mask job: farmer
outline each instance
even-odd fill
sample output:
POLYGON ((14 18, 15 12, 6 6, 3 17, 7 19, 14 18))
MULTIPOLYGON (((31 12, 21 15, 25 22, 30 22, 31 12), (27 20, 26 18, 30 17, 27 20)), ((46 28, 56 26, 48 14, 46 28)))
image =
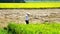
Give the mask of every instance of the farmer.
POLYGON ((30 13, 27 12, 25 18, 26 25, 27 24, 29 24, 29 17, 30 13))

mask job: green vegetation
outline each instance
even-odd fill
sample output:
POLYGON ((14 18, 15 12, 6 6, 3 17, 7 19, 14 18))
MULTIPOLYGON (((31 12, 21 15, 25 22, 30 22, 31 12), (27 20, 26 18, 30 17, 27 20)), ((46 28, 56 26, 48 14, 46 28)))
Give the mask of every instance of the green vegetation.
POLYGON ((0 33, 1 34, 1 33, 4 34, 7 32, 9 34, 60 34, 60 24, 54 23, 50 23, 49 25, 47 21, 45 24, 19 24, 11 23, 7 26, 7 30, 5 31, 6 30, 2 31, 0 29, 1 32, 0 33), (4 33, 2 33, 2 32, 3 32, 4 33))
POLYGON ((6 32, 8 31, 1 28, 0 29, 0 34, 9 34, 6 32))
POLYGON ((0 8, 60 8, 60 2, 37 2, 31 3, 33 2, 29 2, 25 3, 0 3, 0 8))
POLYGON ((14 32, 16 34, 60 34, 60 24, 56 24, 52 23, 53 24, 49 24, 45 23, 47 24, 10 24, 9 27, 12 31, 10 32, 14 32))

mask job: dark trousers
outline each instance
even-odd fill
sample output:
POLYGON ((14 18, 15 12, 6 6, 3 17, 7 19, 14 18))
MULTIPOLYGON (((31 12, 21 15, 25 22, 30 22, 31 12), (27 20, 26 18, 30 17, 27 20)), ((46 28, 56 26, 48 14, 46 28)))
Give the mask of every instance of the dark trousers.
POLYGON ((29 24, 29 20, 25 20, 26 24, 29 24))

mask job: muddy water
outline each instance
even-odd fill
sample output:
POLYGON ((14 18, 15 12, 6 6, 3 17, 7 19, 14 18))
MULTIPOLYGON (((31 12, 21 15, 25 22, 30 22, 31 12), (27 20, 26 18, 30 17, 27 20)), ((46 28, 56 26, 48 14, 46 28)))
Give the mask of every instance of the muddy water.
POLYGON ((25 23, 25 16, 26 12, 30 12, 30 20, 31 24, 33 22, 41 22, 39 23, 47 21, 51 22, 56 21, 56 22, 60 22, 60 9, 0 9, 0 22, 8 22, 13 21, 19 23, 25 23))

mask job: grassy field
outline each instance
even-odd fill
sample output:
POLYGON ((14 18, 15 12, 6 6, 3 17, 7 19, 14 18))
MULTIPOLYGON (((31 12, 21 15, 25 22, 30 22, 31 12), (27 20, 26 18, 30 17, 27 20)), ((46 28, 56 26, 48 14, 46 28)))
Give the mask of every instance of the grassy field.
POLYGON ((8 31, 1 28, 0 29, 0 34, 9 34, 6 32, 8 31))
POLYGON ((35 3, 34 1, 34 3, 30 2, 32 3, 28 2, 26 3, 0 3, 0 8, 49 8, 60 7, 60 2, 39 2, 35 3))
POLYGON ((47 21, 45 24, 18 24, 12 23, 8 25, 7 29, 3 30, 5 29, 0 29, 0 34, 4 34, 2 33, 7 34, 60 34, 60 24, 54 23, 50 23, 49 25, 47 21))

